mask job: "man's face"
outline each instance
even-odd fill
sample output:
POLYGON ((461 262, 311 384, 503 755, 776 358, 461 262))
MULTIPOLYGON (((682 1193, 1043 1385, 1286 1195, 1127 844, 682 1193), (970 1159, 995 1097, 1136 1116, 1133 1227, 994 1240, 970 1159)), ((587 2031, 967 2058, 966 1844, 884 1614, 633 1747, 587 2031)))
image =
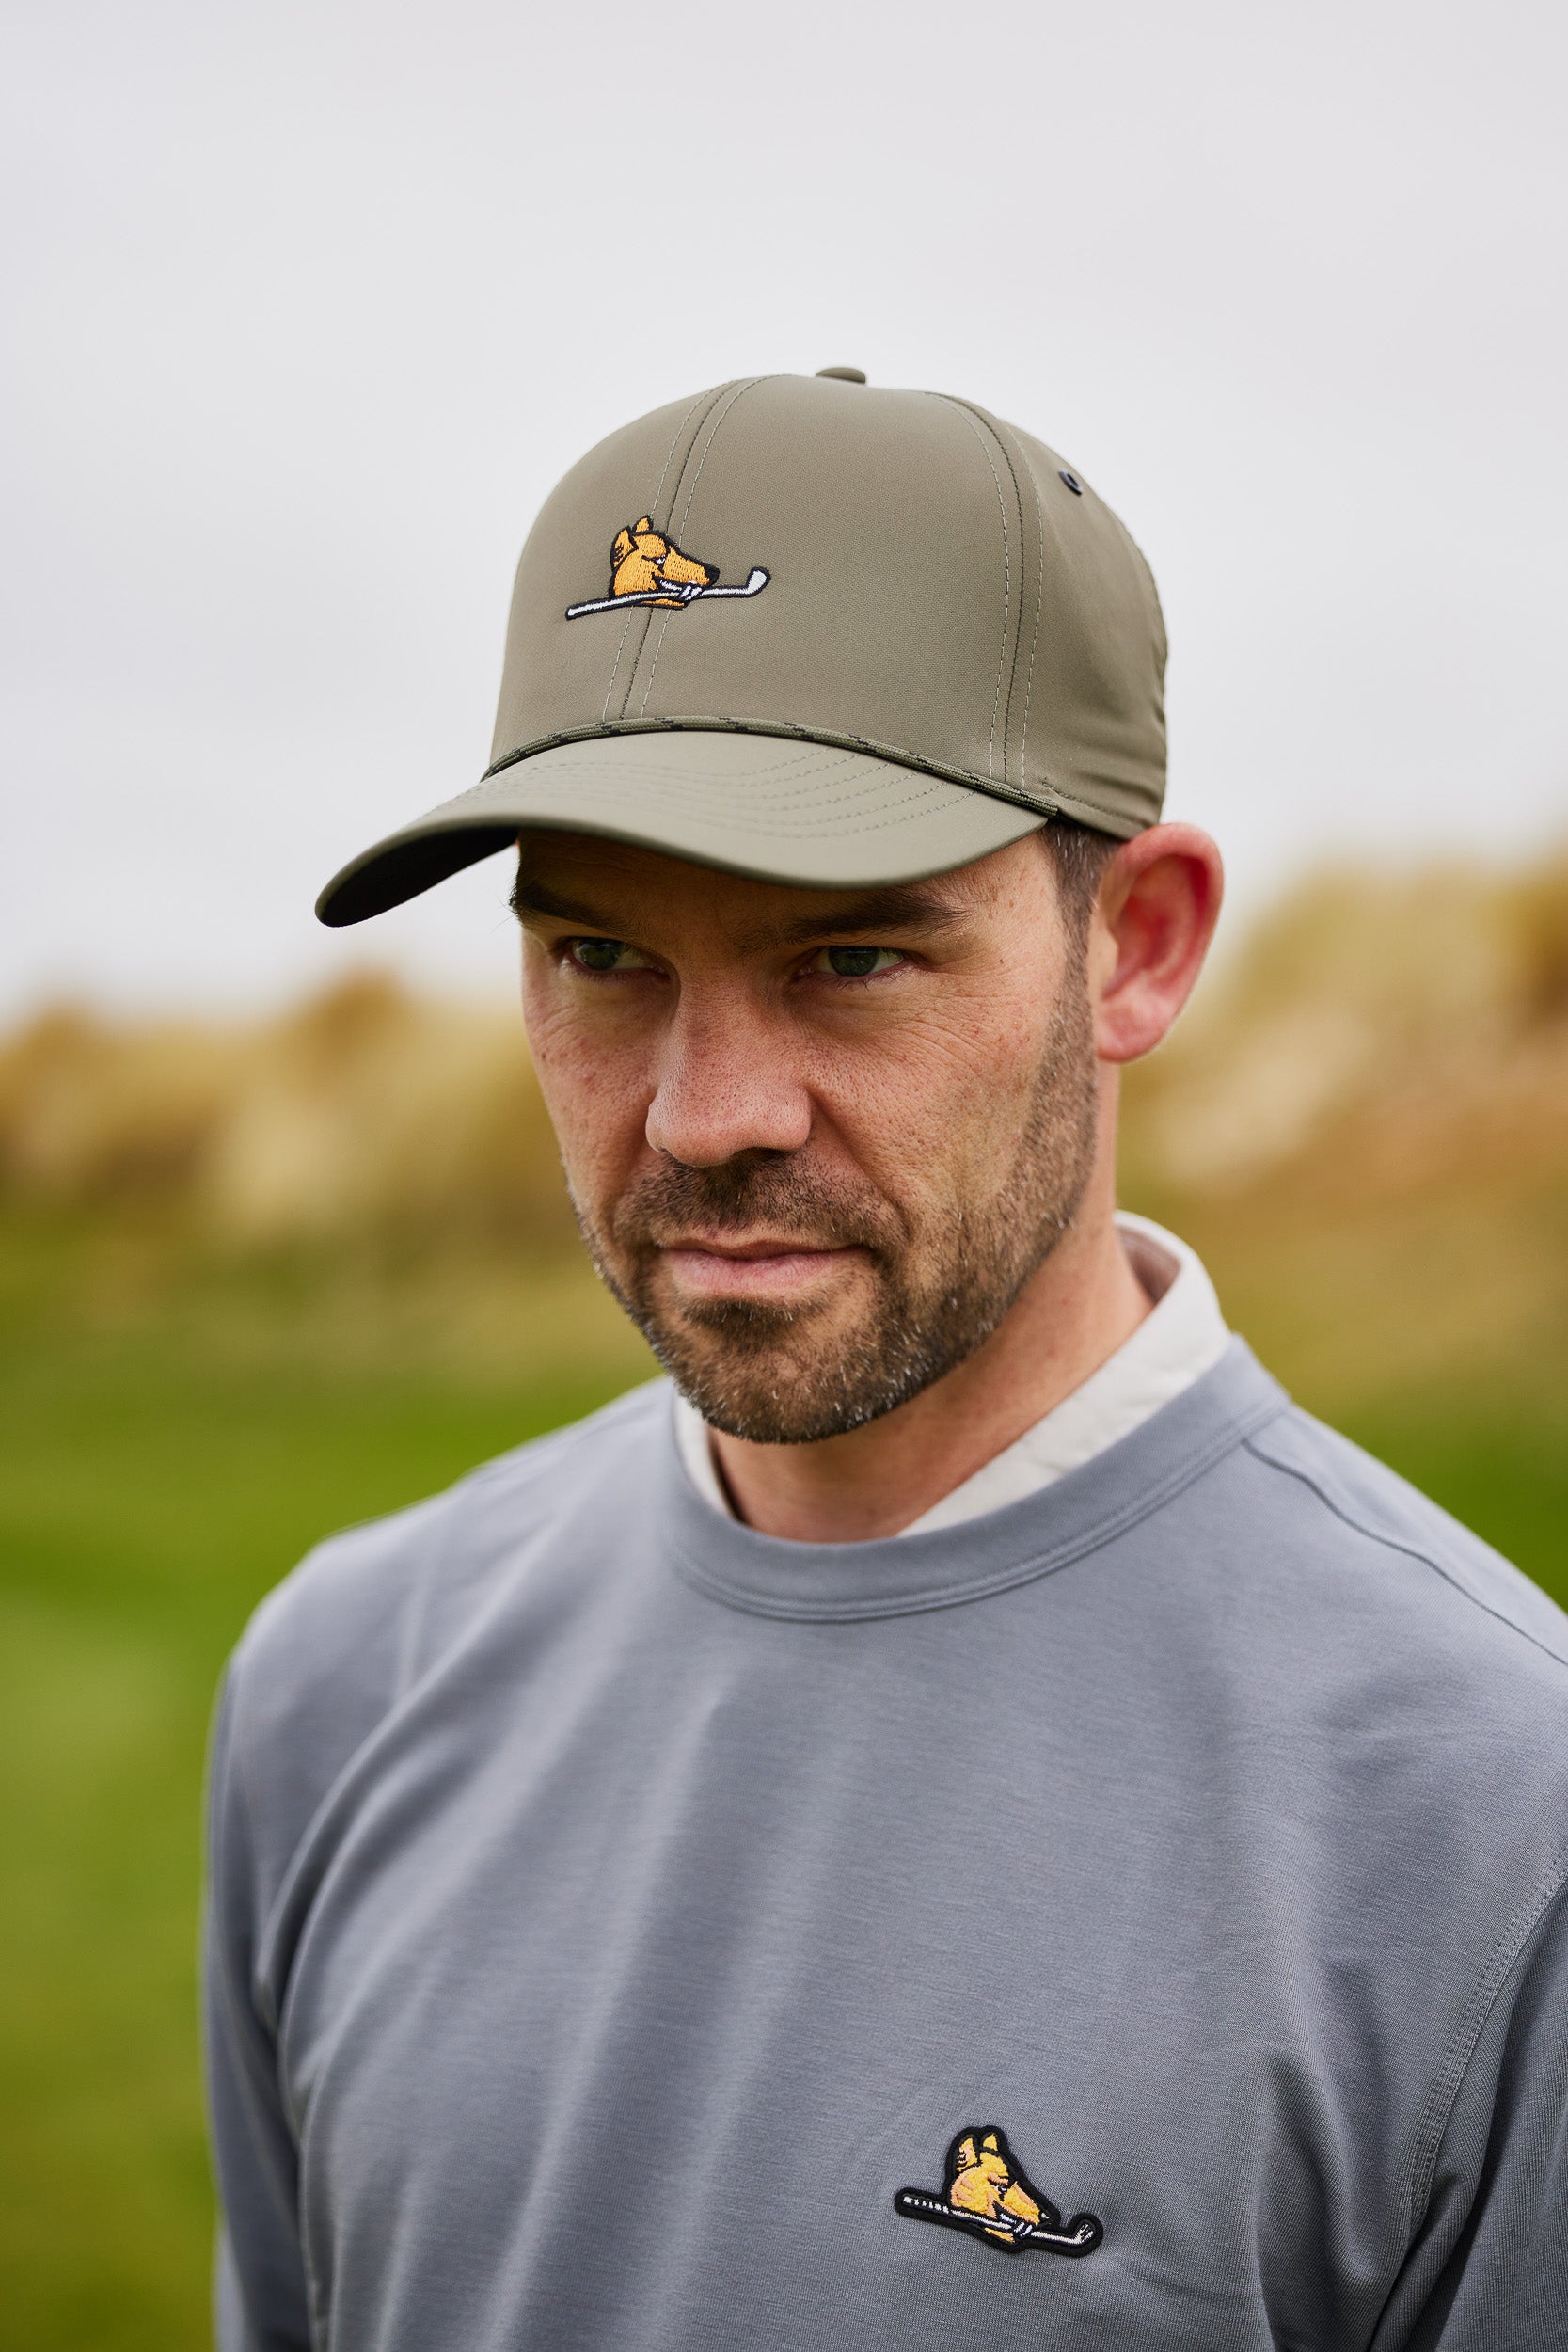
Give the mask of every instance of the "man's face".
POLYGON ((1096 1077, 1083 951, 1062 915, 1050 860, 1033 836, 956 873, 895 890, 835 893, 764 884, 627 846, 541 831, 524 836, 516 903, 525 925, 524 1001, 531 1043, 583 1232, 602 1274, 704 1419, 735 1436, 769 1444, 833 1437, 893 1409, 955 1367, 984 1341, 1071 1223, 1094 1162, 1096 1077))

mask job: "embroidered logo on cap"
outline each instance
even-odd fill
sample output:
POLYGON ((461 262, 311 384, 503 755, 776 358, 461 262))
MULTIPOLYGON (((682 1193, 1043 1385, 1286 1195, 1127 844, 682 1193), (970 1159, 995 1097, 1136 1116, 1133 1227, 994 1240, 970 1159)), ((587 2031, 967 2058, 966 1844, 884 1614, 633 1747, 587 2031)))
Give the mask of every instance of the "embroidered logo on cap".
POLYGON ((959 2132, 947 2152, 943 2190, 941 2194, 907 2187, 895 2193, 895 2207, 902 2216, 964 2231, 1014 2254, 1031 2246, 1072 2257, 1086 2255, 1101 2243, 1104 2227, 1095 2215, 1082 2212, 1065 2225, 1059 2209, 1032 2185, 1012 2154, 1005 2132, 991 2125, 959 2132))
POLYGON ((635 523, 619 530, 610 550, 610 590, 608 596, 567 607, 567 620, 630 606, 655 606, 678 611, 699 600, 746 598, 759 594, 771 577, 766 568, 752 567, 743 586, 719 586, 719 568, 688 555, 643 516, 635 523))

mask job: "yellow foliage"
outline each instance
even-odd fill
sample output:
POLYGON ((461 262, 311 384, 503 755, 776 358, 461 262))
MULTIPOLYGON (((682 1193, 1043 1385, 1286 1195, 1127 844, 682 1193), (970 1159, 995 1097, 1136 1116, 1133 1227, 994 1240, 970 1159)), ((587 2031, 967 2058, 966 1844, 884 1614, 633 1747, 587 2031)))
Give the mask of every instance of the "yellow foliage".
MULTIPOLYGON (((1506 1375, 1568 1359, 1568 856, 1508 875, 1449 866, 1417 874, 1330 873, 1306 882, 1225 958, 1165 1048, 1127 1075, 1123 1140, 1123 1197, 1184 1231, 1209 1261, 1232 1316, 1281 1371, 1321 1397, 1354 1397, 1463 1363, 1506 1375)), ((107 1234, 125 1210, 153 1208, 163 1238, 235 1258, 298 1244, 326 1250, 317 1281, 376 1283, 393 1319, 423 1312, 474 1348, 490 1327, 507 1347, 540 1280, 513 1263, 563 1250, 575 1232, 553 1142, 515 1013, 420 1000, 388 978, 367 974, 269 1022, 119 1024, 70 1008, 48 1011, 0 1046, 0 1198, 75 1208, 107 1234), (410 1277, 410 1250, 447 1268, 423 1295, 410 1277)), ((99 1255, 91 1284, 100 1306, 151 1275, 144 1259, 99 1255)))
POLYGON ((114 1025, 79 1009, 50 1010, 0 1049, 0 1180, 12 1196, 107 1208, 129 1201, 160 1201, 188 1216, 193 1231, 230 1244, 438 1231, 444 1240, 527 1235, 555 1243, 574 1230, 551 1136, 515 1015, 414 999, 389 978, 356 976, 281 1019, 242 1026, 177 1023, 114 1025))
POLYGON ((1125 1119, 1127 1168, 1148 1184, 1207 1196, 1243 1195, 1296 1170, 1340 1193, 1425 1185, 1503 1151, 1511 1164, 1560 1165, 1568 1147, 1568 856, 1526 877, 1448 868, 1387 878, 1349 871, 1311 880, 1257 927, 1200 995, 1165 1047, 1129 1078, 1125 1119))
POLYGON ((1568 1390, 1568 856, 1520 876, 1448 869, 1387 878, 1351 873, 1316 878, 1267 918, 1219 970, 1165 1047, 1127 1077, 1122 1152, 1123 1197, 1180 1230, 1211 1264, 1229 1316, 1289 1383, 1330 1413, 1354 1412, 1379 1396, 1418 1394, 1462 1379, 1495 1402, 1568 1390))

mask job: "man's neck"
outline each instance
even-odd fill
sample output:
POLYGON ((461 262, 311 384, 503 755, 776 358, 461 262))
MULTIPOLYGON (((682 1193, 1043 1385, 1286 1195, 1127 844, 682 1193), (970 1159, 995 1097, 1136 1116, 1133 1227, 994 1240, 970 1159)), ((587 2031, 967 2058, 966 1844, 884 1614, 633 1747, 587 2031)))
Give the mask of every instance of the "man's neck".
POLYGON ((893 1413, 842 1436, 802 1445, 763 1445, 711 1432, 716 1464, 738 1517, 761 1533, 805 1542, 852 1542, 895 1535, 1002 1452, 1073 1391, 1128 1340, 1150 1310, 1116 1230, 1111 1185, 1097 1184, 1071 1230, 1028 1282, 990 1339, 954 1371, 893 1413))

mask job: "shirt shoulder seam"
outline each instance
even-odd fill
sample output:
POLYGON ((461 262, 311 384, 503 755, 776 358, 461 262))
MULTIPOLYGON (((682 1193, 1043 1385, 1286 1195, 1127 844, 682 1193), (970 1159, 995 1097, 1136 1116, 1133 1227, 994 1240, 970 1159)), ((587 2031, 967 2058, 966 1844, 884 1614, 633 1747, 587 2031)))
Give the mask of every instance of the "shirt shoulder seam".
POLYGON ((1482 1599, 1432 1552, 1372 1525, 1336 1498, 1310 1471, 1270 1454, 1257 1442, 1260 1432, 1254 1430, 1243 1438, 1244 1448, 1263 1466, 1306 1486, 1333 1517, 1369 1540, 1427 1567, 1472 1607, 1495 1620, 1568 1672, 1568 1659, 1505 1612, 1482 1599))

